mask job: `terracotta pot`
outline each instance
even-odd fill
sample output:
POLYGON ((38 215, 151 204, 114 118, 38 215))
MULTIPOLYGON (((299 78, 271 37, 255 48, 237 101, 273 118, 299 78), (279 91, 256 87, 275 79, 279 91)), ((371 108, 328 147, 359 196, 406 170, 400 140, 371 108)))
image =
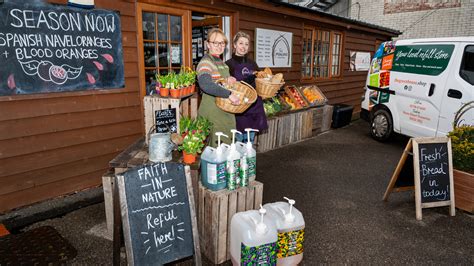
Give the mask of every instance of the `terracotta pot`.
POLYGON ((192 94, 191 93, 191 86, 187 86, 185 90, 186 92, 185 96, 186 95, 192 94))
POLYGON ((180 90, 176 89, 172 89, 174 90, 170 90, 170 94, 172 98, 180 98, 180 90))
POLYGON ((454 169, 453 172, 454 191, 455 197, 455 207, 474 214, 474 174, 470 174, 470 173, 454 169))
POLYGON ((162 88, 164 87, 160 88, 160 96, 164 97, 168 97, 169 93, 169 88, 162 88))
POLYGON ((193 84, 191 87, 191 93, 194 93, 195 91, 195 86, 197 85, 193 84))
POLYGON ((184 151, 183 152, 183 162, 186 164, 191 164, 195 162, 196 160, 196 154, 189 154, 184 151))

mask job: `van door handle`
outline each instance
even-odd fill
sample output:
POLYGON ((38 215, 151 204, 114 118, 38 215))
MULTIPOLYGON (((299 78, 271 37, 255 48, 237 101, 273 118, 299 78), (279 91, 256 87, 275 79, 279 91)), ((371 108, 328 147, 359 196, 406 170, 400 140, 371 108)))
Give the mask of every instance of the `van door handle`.
POLYGON ((434 94, 435 84, 433 83, 431 83, 429 91, 428 96, 432 96, 434 94))
POLYGON ((452 98, 461 99, 462 97, 462 92, 458 90, 453 89, 449 89, 447 95, 447 96, 452 98))

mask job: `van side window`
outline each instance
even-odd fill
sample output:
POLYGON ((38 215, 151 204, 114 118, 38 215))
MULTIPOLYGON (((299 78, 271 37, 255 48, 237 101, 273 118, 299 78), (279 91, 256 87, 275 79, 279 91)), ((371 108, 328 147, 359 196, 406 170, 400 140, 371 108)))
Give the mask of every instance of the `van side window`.
POLYGON ((460 74, 461 78, 462 78, 472 85, 474 85, 474 48, 473 44, 468 46, 467 45, 464 51, 462 62, 461 61, 460 74))

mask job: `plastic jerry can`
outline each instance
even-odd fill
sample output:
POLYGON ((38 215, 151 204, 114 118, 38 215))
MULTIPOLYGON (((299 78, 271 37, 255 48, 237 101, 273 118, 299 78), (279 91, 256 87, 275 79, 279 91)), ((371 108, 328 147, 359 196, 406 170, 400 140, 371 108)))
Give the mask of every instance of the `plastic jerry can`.
POLYGON ((268 212, 268 217, 274 221, 278 234, 277 258, 277 265, 296 265, 302 261, 303 257, 303 250, 304 234, 305 222, 302 213, 294 207, 295 201, 286 197, 283 198, 289 202, 278 202, 265 204, 264 207, 268 212))
POLYGON ((222 145, 220 140, 221 136, 229 137, 221 132, 217 132, 215 133, 218 138, 218 146, 214 148, 210 146, 207 146, 201 156, 201 181, 204 186, 209 189, 215 191, 227 188, 226 175, 226 153, 227 147, 222 145))
POLYGON ((236 213, 232 218, 231 222, 230 241, 230 246, 231 260, 234 265, 276 265, 277 259, 276 253, 277 251, 277 230, 272 220, 265 214, 266 210, 261 206, 259 210, 251 210, 249 211, 236 213))
POLYGON ((239 130, 231 129, 232 135, 232 142, 230 146, 229 150, 227 154, 227 161, 232 161, 233 163, 237 178, 237 184, 241 183, 240 182, 240 164, 241 154, 237 149, 237 147, 235 141, 235 133, 242 134, 239 130))
POLYGON ((247 154, 247 162, 249 174, 249 181, 255 181, 256 177, 256 164, 257 166, 256 157, 256 150, 253 148, 252 143, 250 140, 250 133, 251 131, 258 132, 260 131, 256 129, 246 128, 245 129, 246 133, 247 131, 247 138, 246 149, 245 153, 247 154))

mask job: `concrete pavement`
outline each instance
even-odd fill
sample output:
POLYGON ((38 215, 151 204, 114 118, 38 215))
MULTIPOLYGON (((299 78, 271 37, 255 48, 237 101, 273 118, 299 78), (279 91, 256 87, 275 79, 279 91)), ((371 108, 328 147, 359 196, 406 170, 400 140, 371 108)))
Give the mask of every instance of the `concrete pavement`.
MULTIPOLYGON (((297 208, 303 213, 306 223, 303 265, 328 264, 451 264, 474 265, 474 217, 458 210, 455 217, 450 217, 448 207, 423 209, 423 221, 415 220, 415 205, 413 192, 404 192, 391 194, 388 202, 382 202, 383 194, 408 139, 400 136, 388 144, 379 143, 371 139, 368 133, 368 125, 363 121, 358 121, 345 128, 334 130, 311 139, 258 155, 257 165, 257 180, 264 182, 264 203, 279 201, 285 196, 295 199, 297 208)), ((37 222, 20 230, 24 231, 44 225, 52 226, 77 249, 79 255, 69 264, 90 265, 107 265, 112 263, 112 243, 106 236, 105 214, 103 202, 69 212, 63 216, 37 222)), ((92 193, 90 203, 100 198, 100 189, 92 193)), ((0 216, 0 221, 8 218, 9 223, 15 224, 15 217, 0 216)), ((16 217, 22 217, 22 223, 27 223, 26 217, 20 213, 16 217)))

